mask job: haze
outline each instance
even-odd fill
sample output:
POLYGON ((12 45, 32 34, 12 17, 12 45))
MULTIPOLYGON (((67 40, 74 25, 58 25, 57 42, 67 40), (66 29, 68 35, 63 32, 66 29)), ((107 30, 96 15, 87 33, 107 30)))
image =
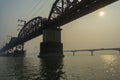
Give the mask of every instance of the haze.
MULTIPOLYGON (((114 3, 98 10, 85 16, 78 19, 72 22, 61 27, 63 29, 62 32, 62 40, 64 47, 64 49, 79 49, 104 48, 113 48, 120 47, 120 1, 118 1, 114 3), (99 13, 100 11, 104 12, 104 15, 100 16, 99 13)), ((1 47, 6 44, 5 43, 9 41, 9 37, 6 36, 17 36, 18 32, 17 29, 18 29, 17 25, 21 23, 19 23, 16 21, 19 19, 23 19, 27 21, 37 16, 48 17, 49 11, 50 13, 51 7, 52 5, 55 0, 29 0, 29 3, 28 0, 0 0, 0 47, 1 47)), ((39 46, 41 41, 42 43, 42 36, 40 36, 26 43, 25 42, 25 47, 28 52, 39 52, 39 46)))

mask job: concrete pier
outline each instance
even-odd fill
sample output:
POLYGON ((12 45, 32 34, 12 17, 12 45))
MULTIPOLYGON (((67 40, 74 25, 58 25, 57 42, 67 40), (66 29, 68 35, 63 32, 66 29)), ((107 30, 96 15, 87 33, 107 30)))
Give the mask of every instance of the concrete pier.
POLYGON ((40 43, 40 52, 38 57, 48 57, 52 56, 55 57, 53 56, 63 57, 63 44, 61 42, 61 30, 63 29, 57 28, 48 28, 44 30, 43 31, 43 41, 44 42, 40 43))
POLYGON ((13 55, 14 57, 19 56, 25 56, 24 44, 22 44, 17 46, 16 45, 13 55))
POLYGON ((10 49, 1 55, 1 56, 12 57, 24 57, 25 55, 24 44, 19 44, 21 45, 15 46, 15 47, 10 49))

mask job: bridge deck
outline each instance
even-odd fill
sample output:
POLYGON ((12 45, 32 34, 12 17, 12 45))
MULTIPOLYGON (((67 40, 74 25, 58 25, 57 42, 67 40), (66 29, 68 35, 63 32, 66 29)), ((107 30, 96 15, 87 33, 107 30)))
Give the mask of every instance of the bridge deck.
POLYGON ((107 50, 111 50, 120 51, 120 48, 101 48, 99 49, 89 49, 77 50, 64 50, 64 52, 76 52, 87 51, 91 51, 89 52, 94 51, 100 51, 107 50))

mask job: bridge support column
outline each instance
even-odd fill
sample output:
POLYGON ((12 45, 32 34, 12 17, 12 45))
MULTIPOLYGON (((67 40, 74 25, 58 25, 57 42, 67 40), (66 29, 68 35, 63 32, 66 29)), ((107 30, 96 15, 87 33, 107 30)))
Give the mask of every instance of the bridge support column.
POLYGON ((52 56, 63 57, 63 44, 61 42, 61 30, 63 29, 57 28, 48 28, 44 30, 43 31, 43 41, 44 42, 40 43, 40 53, 38 57, 51 57, 52 56))
POLYGON ((16 46, 14 51, 14 55, 12 56, 25 56, 24 45, 25 44, 21 44, 21 45, 16 46))
POLYGON ((91 56, 93 56, 93 52, 95 51, 91 51, 91 56))
POLYGON ((73 56, 75 56, 75 51, 73 51, 73 56))

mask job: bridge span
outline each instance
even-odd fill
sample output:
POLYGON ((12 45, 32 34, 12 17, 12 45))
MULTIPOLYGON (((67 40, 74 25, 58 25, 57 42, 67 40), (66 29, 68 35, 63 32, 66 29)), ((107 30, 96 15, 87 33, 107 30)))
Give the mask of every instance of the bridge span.
MULTIPOLYGON (((14 47, 21 46, 22 46, 22 50, 21 48, 22 51, 24 47, 24 43, 38 36, 43 35, 43 41, 44 42, 40 43, 40 51, 39 55, 40 57, 53 56, 63 56, 63 45, 61 41, 61 31, 60 27, 72 21, 88 14, 94 11, 110 4, 119 0, 55 0, 55 2, 53 4, 50 12, 48 18, 44 18, 39 16, 40 17, 36 17, 27 22, 20 31, 17 37, 12 37, 10 41, 1 49, 0 48, 0 52, 6 52, 12 49, 13 51, 14 49, 14 47)), ((14 50, 18 50, 17 48, 14 50)))
POLYGON ((90 52, 92 57, 93 55, 93 53, 97 51, 102 51, 109 50, 118 51, 120 55, 120 48, 99 48, 97 49, 86 49, 74 50, 64 50, 64 52, 72 52, 73 53, 73 57, 74 56, 76 52, 90 52))

